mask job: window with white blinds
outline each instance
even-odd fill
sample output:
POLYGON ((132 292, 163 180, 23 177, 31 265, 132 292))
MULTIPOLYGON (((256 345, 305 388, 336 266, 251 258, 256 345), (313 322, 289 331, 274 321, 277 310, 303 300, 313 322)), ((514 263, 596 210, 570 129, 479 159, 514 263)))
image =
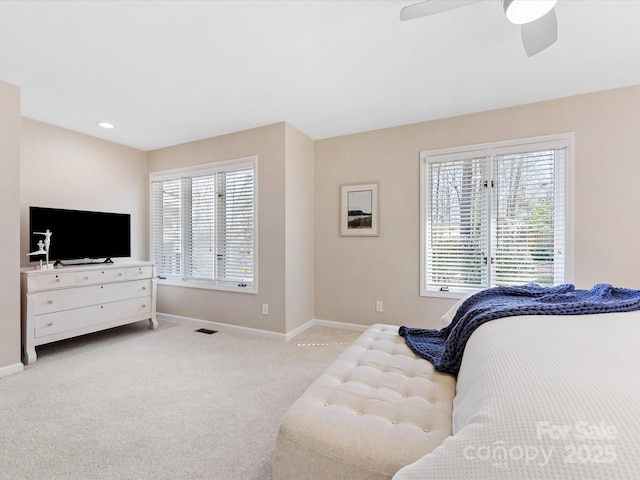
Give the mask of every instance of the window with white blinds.
POLYGON ((171 281, 185 282, 192 285, 208 288, 241 289, 245 291, 255 291, 256 239, 256 192, 255 177, 257 158, 252 158, 213 163, 192 168, 163 172, 155 172, 150 175, 152 258, 156 263, 159 275, 171 281))
POLYGON ((572 281, 572 234, 571 230, 572 192, 571 167, 573 136, 568 134, 454 149, 421 152, 422 231, 421 236, 421 293, 425 295, 450 292, 469 292, 493 286, 512 285, 534 282, 545 286, 572 281))

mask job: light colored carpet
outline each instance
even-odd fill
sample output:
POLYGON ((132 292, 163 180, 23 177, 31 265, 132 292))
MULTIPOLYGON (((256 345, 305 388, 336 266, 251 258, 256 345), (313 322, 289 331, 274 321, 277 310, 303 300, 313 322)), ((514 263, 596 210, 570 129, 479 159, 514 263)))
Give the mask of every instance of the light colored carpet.
POLYGON ((140 323, 36 348, 39 360, 23 372, 0 379, 0 478, 4 480, 185 479, 271 480, 271 460, 279 423, 289 406, 306 388, 360 333, 323 327, 313 327, 289 342, 225 332, 209 335, 195 332, 193 327, 164 322, 154 331, 148 330, 146 321, 140 323))

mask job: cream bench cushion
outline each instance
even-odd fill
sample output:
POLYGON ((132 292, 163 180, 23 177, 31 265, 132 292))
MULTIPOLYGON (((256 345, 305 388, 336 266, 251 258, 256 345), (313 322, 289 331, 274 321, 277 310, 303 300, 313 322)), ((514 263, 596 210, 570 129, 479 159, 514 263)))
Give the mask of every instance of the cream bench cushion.
POLYGON ((414 355, 399 335, 397 326, 376 324, 370 327, 328 367, 325 371, 291 407, 281 422, 274 455, 273 480, 353 479, 390 479, 400 468, 415 461, 434 450, 444 439, 452 434, 452 406, 455 393, 455 380, 452 376, 436 372, 431 363, 414 355))

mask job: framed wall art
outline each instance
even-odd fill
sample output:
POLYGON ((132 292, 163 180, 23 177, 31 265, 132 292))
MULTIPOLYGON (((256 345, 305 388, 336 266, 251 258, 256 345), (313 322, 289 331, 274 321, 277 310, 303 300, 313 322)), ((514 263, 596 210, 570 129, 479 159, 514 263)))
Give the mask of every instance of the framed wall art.
POLYGON ((341 186, 340 219, 340 236, 378 236, 378 183, 369 183, 371 184, 347 185, 341 186))

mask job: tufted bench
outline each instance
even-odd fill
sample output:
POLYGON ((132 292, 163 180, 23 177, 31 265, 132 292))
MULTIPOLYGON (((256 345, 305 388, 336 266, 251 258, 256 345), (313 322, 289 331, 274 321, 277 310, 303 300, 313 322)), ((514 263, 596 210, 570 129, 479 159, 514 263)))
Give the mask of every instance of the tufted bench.
POLYGON ((303 480, 332 479, 364 480, 389 479, 402 467, 416 461, 433 450, 452 433, 451 417, 455 386, 454 377, 436 372, 431 363, 414 355, 397 332, 399 327, 378 324, 370 327, 314 382, 290 408, 281 423, 276 443, 273 466, 273 480, 303 480))

